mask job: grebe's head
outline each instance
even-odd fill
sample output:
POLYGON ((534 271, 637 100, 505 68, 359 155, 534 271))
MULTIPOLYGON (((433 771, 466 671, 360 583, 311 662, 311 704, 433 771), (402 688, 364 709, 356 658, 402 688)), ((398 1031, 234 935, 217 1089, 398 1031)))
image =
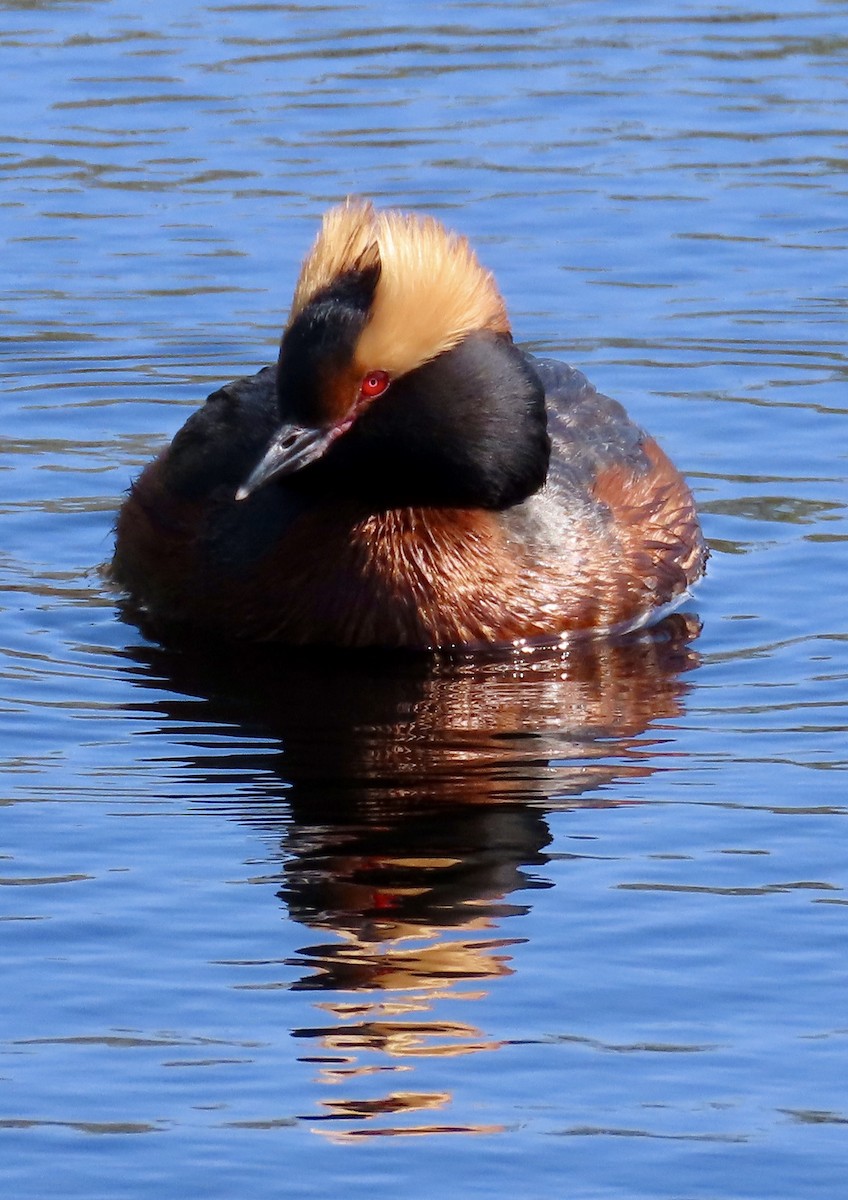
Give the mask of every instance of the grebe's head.
POLYGON ((482 267, 467 242, 430 217, 375 211, 368 202, 350 201, 326 214, 317 239, 302 268, 280 349, 276 384, 281 423, 263 458, 236 494, 241 499, 273 479, 304 472, 300 478, 329 493, 352 495, 382 508, 414 505, 501 508, 520 502, 544 484, 550 451, 542 386, 512 341, 504 303, 491 274, 482 267))

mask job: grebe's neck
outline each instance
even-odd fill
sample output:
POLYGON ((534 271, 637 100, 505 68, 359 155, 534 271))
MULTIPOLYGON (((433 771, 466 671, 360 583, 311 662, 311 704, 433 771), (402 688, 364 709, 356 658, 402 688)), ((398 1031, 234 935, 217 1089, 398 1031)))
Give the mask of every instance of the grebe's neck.
POLYGON ((507 336, 480 331, 397 381, 362 413, 322 459, 292 477, 314 494, 350 496, 378 509, 406 507, 448 507, 499 510, 519 503, 540 489, 546 480, 550 451, 543 387, 523 354, 507 336))

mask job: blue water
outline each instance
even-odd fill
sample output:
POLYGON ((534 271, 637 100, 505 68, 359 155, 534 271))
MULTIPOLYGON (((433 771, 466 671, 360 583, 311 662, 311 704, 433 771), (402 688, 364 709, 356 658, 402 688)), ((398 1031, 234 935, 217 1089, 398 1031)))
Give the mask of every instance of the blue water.
POLYGON ((0 382, 0 712, 0 1189, 15 1200, 181 1197, 548 1197, 552 1200, 835 1200, 848 1173, 848 857, 846 853, 848 438, 846 327, 846 5, 827 1, 780 5, 527 3, 339 4, 49 3, 0 4, 0 382), (172 653, 144 640, 102 579, 115 511, 130 480, 213 387, 272 359, 298 266, 325 207, 351 192, 434 213, 470 237, 503 286, 519 341, 576 364, 654 434, 692 480, 712 549, 709 572, 683 620, 654 642, 505 661, 231 654, 219 645, 172 653))

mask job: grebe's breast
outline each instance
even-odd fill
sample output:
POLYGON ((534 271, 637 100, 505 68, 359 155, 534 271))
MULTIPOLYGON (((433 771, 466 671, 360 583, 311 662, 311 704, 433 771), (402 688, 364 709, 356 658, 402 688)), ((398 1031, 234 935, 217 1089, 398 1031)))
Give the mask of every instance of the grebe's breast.
POLYGON ((553 451, 547 485, 526 501, 500 512, 475 509, 404 508, 373 512, 349 497, 313 495, 284 480, 237 502, 234 492, 260 454, 277 421, 272 367, 220 389, 191 417, 167 450, 141 475, 120 515, 115 574, 155 617, 210 627, 237 637, 340 645, 437 646, 539 641, 645 623, 653 611, 678 601, 703 569, 704 551, 692 497, 683 479, 655 443, 629 420, 621 405, 598 393, 581 373, 561 363, 527 357, 546 388, 553 451))

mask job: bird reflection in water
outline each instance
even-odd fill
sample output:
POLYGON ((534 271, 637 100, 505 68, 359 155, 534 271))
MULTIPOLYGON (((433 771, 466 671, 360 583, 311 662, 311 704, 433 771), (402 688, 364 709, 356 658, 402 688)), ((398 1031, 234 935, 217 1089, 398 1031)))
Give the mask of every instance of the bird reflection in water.
MULTIPOLYGON (((412 1072, 416 1060, 494 1050, 500 1045, 469 1021, 439 1018, 441 1003, 474 1002, 486 995, 492 981, 512 974, 507 919, 529 912, 531 891, 552 886, 543 873, 551 836, 545 814, 558 808, 627 804, 626 785, 653 773, 661 723, 682 713, 684 673, 696 665, 697 618, 679 612, 640 636, 585 641, 566 650, 456 657, 297 653, 263 647, 145 647, 132 653, 145 664, 141 684, 159 689, 164 678, 172 694, 154 702, 172 721, 235 726, 242 736, 233 751, 192 764, 212 774, 250 781, 234 799, 220 802, 239 818, 280 835, 280 895, 292 919, 319 935, 287 964, 299 973, 290 988, 317 993, 315 1025, 293 1031, 322 1083, 359 1093, 362 1077, 412 1072)), ((450 1092, 392 1088, 377 1097, 323 1099, 309 1121, 335 1138, 452 1131, 479 1132, 493 1127, 425 1120, 424 1112, 450 1107, 450 1092)))

